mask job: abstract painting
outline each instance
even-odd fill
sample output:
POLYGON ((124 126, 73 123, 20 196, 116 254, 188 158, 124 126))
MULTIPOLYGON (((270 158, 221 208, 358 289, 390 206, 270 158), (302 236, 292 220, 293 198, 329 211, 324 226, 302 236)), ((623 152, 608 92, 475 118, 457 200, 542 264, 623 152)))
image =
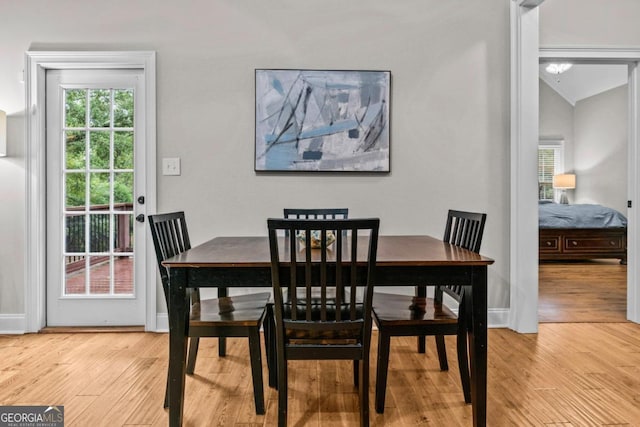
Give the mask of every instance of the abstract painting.
POLYGON ((255 171, 377 172, 390 172, 389 110, 390 106, 390 71, 353 71, 258 69, 255 73, 255 171))

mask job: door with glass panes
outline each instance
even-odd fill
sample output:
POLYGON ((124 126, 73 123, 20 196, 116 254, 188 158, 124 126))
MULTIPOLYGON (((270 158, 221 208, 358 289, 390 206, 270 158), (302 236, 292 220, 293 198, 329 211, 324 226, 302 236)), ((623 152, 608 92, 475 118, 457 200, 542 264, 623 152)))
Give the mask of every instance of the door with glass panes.
POLYGON ((46 76, 47 92, 47 166, 47 326, 74 326, 145 325, 144 256, 135 242, 144 239, 144 163, 143 88, 139 81, 143 72, 136 70, 50 70, 46 76))

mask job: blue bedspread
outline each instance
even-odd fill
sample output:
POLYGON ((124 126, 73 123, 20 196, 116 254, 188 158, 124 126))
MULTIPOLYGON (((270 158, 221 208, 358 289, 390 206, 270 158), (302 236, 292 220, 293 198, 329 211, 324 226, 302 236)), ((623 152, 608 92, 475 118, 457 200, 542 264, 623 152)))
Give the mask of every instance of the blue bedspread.
POLYGON ((599 205, 593 204, 575 204, 539 203, 539 228, 594 228, 627 227, 627 220, 625 216, 616 210, 599 205))

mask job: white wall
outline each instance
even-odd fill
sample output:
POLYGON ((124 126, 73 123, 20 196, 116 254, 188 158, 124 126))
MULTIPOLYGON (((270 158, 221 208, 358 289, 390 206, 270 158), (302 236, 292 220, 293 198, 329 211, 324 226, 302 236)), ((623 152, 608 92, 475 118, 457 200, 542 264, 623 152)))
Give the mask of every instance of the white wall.
MULTIPOLYGON (((24 134, 24 121, 21 113, 17 113, 8 110, 7 130, 8 150, 7 157, 0 157, 0 315, 22 313, 24 305, 24 238, 25 222, 24 151, 23 146, 24 134)), ((0 73, 3 73, 3 66, 0 65, 0 73)), ((2 63, 2 56, 0 56, 0 64, 2 63)), ((5 93, 1 89, 0 93, 5 93)))
POLYGON ((539 134, 541 138, 546 137, 562 137, 565 142, 564 166, 566 171, 571 171, 574 167, 574 107, 547 84, 540 79, 539 89, 539 134))
MULTIPOLYGON (((577 202, 595 202, 613 207, 626 214, 627 135, 627 108, 626 104, 627 86, 623 86, 600 96, 596 96, 577 103, 575 111, 575 166, 577 173, 577 187, 574 194, 577 202), (594 165, 589 158, 603 159, 599 165, 594 165)), ((640 15, 640 2, 633 0, 545 0, 539 9, 540 29, 540 45, 546 47, 573 47, 577 46, 600 47, 640 47, 640 27, 637 22, 640 15)))
POLYGON ((566 192, 570 203, 598 203, 626 214, 627 188, 628 103, 628 86, 625 85, 579 101, 573 106, 544 82, 540 79, 540 136, 564 137, 565 141, 565 171, 576 173, 577 189, 566 192))
POLYGON ((0 215, 0 240, 13 256, 0 258, 0 314, 23 313, 24 261, 24 88, 17 75, 22 70, 25 50, 155 50, 157 54, 157 87, 158 157, 181 157, 183 174, 178 177, 158 176, 158 211, 185 209, 194 243, 223 234, 265 234, 265 217, 280 215, 283 206, 348 206, 352 216, 380 216, 384 234, 442 233, 447 208, 488 212, 488 220, 482 252, 497 259, 489 274, 489 307, 508 306, 509 206, 509 3, 503 0, 471 1, 409 0, 394 3, 383 0, 271 0, 265 3, 248 0, 164 0, 60 1, 26 0, 0 3, 0 108, 10 113, 9 158, 0 159, 0 196, 4 203, 0 215), (392 71, 391 132, 391 174, 385 175, 256 174, 253 170, 254 68, 378 69, 392 71))
MULTIPOLYGON (((539 83, 539 134, 541 139, 548 137, 554 138, 558 137, 564 139, 564 171, 569 172, 573 171, 574 167, 574 107, 540 78, 539 83)), ((567 195, 570 202, 573 203, 573 195, 570 190, 567 195)))
POLYGON ((640 2, 633 0, 545 0, 539 8, 540 31, 539 33, 540 45, 545 47, 558 46, 564 47, 569 46, 619 46, 623 47, 634 46, 640 46, 640 27, 637 20, 640 16, 640 2))
POLYGON ((628 141, 628 85, 624 85, 577 102, 575 108, 575 169, 577 176, 575 199, 577 203, 595 203, 610 207, 626 214, 627 209, 628 141))

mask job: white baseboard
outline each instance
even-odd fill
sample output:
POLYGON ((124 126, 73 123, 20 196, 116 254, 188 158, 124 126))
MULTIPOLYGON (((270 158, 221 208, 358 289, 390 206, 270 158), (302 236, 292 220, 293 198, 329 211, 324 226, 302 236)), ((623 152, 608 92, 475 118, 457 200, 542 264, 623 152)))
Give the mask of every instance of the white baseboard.
MULTIPOLYGON (((494 309, 489 309, 487 319, 489 328, 507 328, 509 319, 509 308, 496 308, 494 309)), ((168 317, 167 313, 160 313, 157 315, 156 328, 155 332, 169 332, 168 317)), ((373 327, 375 330, 375 325, 373 327)))
POLYGON ((0 314, 0 334, 24 334, 26 330, 26 318, 24 314, 0 314))
POLYGON ((169 332, 168 315, 167 313, 157 313, 156 318, 156 330, 151 332, 169 332))
POLYGON ((488 328, 508 328, 509 320, 509 316, 510 308, 495 308, 488 310, 488 319, 487 317, 488 324, 488 328))
MULTIPOLYGON (((0 314, 0 334, 24 334, 26 330, 26 318, 24 314, 0 314)), ((508 327, 509 313, 509 308, 488 309, 488 328, 504 328, 508 327)), ((156 330, 150 332, 168 332, 169 330, 167 313, 158 313, 156 317, 156 330)))

